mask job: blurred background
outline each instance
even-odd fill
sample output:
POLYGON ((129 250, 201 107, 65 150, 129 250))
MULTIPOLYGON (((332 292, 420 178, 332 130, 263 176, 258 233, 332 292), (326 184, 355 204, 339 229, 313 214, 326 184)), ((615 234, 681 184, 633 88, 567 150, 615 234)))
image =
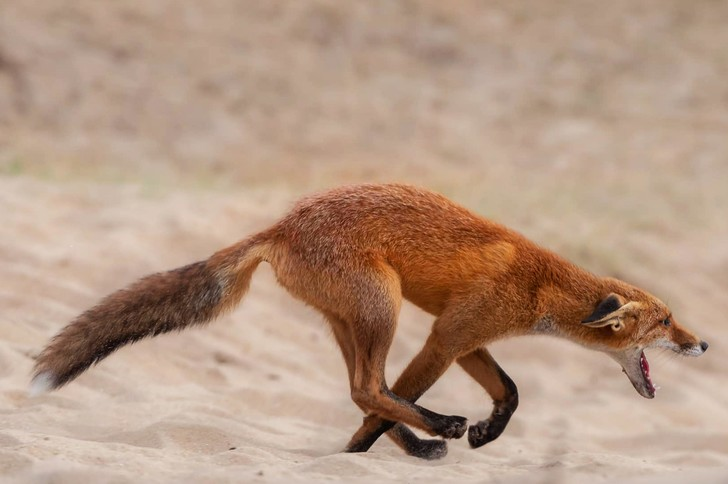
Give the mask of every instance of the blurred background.
MULTIPOLYGON (((198 259, 274 221, 302 194, 349 182, 398 181, 428 186, 487 216, 509 225, 593 271, 639 284, 669 302, 678 318, 712 344, 704 359, 663 362, 671 374, 654 376, 666 386, 668 416, 653 430, 658 437, 691 405, 711 404, 681 423, 697 431, 726 432, 728 395, 714 391, 726 382, 721 370, 728 362, 721 348, 728 340, 723 318, 728 306, 728 4, 721 0, 557 1, 336 1, 332 0, 228 1, 157 0, 105 2, 90 0, 1 1, 0 10, 0 252, 6 347, 0 356, 9 366, 22 353, 25 359, 9 376, 10 398, 24 384, 33 352, 66 321, 100 296, 144 274, 198 259)), ((401 339, 392 350, 393 368, 401 368, 423 340, 422 314, 405 307, 401 339)), ((511 346, 529 392, 558 392, 527 378, 528 361, 539 365, 532 346, 511 346)), ((580 350, 572 353, 585 385, 600 379, 605 362, 580 350)), ((292 304, 265 273, 257 297, 285 306, 292 304)), ((343 406, 348 399, 338 355, 333 347, 319 364, 332 366, 343 406)), ((718 453, 714 461, 688 461, 696 466, 728 462, 724 433, 717 441, 691 443, 718 453)), ((611 374, 608 382, 630 399, 627 381, 611 374)), ((210 334, 212 347, 231 336, 224 325, 210 334)), ((540 342, 556 364, 562 345, 540 342)), ((188 348, 189 340, 170 337, 161 347, 188 348)), ((253 315, 243 311, 230 319, 242 329, 253 315)), ((292 306, 297 319, 318 318, 301 306, 292 306)), ((325 330, 308 323, 311 338, 326 338, 325 330)), ((668 447, 676 452, 685 438, 679 434, 668 447)), ((296 340, 272 324, 266 331, 296 340)), ((124 371, 141 371, 130 358, 124 371)), ((240 374, 252 379, 249 367, 240 374)))
POLYGON ((463 1, 456 6, 436 1, 343 2, 332 1, 192 1, 98 2, 91 0, 5 1, 0 18, 0 175, 29 177, 55 183, 74 181, 140 185, 152 192, 200 190, 238 194, 263 187, 291 192, 290 198, 324 187, 362 181, 400 181, 423 184, 517 228, 604 270, 642 270, 632 265, 666 264, 670 272, 649 277, 659 289, 695 275, 697 258, 714 279, 700 291, 727 285, 728 189, 728 6, 722 1, 513 2, 463 1), (655 244, 672 249, 656 256, 655 244))

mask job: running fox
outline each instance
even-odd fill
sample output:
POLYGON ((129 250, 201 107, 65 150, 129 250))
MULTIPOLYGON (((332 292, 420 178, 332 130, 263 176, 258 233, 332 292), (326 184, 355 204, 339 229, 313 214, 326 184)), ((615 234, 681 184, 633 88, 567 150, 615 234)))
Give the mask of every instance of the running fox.
POLYGON ((653 347, 668 348, 682 355, 699 356, 709 345, 679 325, 665 304, 652 295, 620 280, 593 275, 505 227, 481 217, 435 193, 419 188, 396 184, 347 186, 305 198, 272 227, 212 255, 209 259, 163 273, 152 274, 102 300, 62 329, 38 356, 32 388, 36 393, 62 386, 122 346, 150 336, 205 323, 234 307, 245 293, 256 266, 263 260, 271 265, 279 283, 293 295, 319 310, 329 323, 347 366, 352 400, 367 416, 345 449, 349 452, 365 452, 384 432, 409 454, 427 459, 441 458, 448 451, 444 439, 420 439, 406 426, 412 426, 445 438, 461 438, 467 430, 470 446, 477 448, 499 437, 518 405, 517 387, 493 359, 486 346, 499 339, 520 335, 547 334, 562 337, 606 354, 618 362, 638 393, 649 399, 656 394, 643 349, 653 347), (490 417, 468 427, 466 417, 441 415, 414 403, 455 361, 483 387, 494 400, 490 417), (403 297, 436 317, 425 345, 390 389, 384 379, 385 362, 394 334, 403 297))

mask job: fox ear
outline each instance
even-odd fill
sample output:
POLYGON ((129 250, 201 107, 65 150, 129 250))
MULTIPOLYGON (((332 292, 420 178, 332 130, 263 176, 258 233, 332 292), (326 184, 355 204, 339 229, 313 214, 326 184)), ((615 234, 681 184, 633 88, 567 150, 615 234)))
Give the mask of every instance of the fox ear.
POLYGON ((618 331, 624 328, 624 324, 623 320, 626 312, 634 307, 637 304, 633 302, 626 303, 622 297, 616 294, 611 293, 599 303, 592 314, 582 321, 583 325, 594 328, 598 328, 610 325, 614 331, 618 331))

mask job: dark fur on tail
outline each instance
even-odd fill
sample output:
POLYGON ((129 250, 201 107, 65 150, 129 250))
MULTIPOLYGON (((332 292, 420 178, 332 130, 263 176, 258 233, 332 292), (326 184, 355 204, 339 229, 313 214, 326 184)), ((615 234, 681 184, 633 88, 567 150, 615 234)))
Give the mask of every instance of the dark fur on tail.
POLYGON ((79 316, 62 330, 39 355, 35 368, 34 385, 37 391, 55 389, 67 383, 91 366, 121 347, 144 338, 208 322, 239 301, 247 289, 251 275, 261 258, 250 254, 250 249, 255 246, 255 241, 248 240, 215 254, 209 259, 166 272, 149 275, 126 288, 113 293, 79 316))

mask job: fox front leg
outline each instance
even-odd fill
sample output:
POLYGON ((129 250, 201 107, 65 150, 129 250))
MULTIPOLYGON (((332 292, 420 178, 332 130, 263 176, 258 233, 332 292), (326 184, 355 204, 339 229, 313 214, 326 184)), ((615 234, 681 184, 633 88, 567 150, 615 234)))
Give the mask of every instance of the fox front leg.
POLYGON ((518 394, 516 385, 500 367, 485 348, 480 348, 458 359, 460 366, 483 387, 493 399, 494 406, 491 414, 488 418, 470 426, 468 432, 468 440, 472 448, 478 448, 496 439, 502 434, 518 405, 518 394))

